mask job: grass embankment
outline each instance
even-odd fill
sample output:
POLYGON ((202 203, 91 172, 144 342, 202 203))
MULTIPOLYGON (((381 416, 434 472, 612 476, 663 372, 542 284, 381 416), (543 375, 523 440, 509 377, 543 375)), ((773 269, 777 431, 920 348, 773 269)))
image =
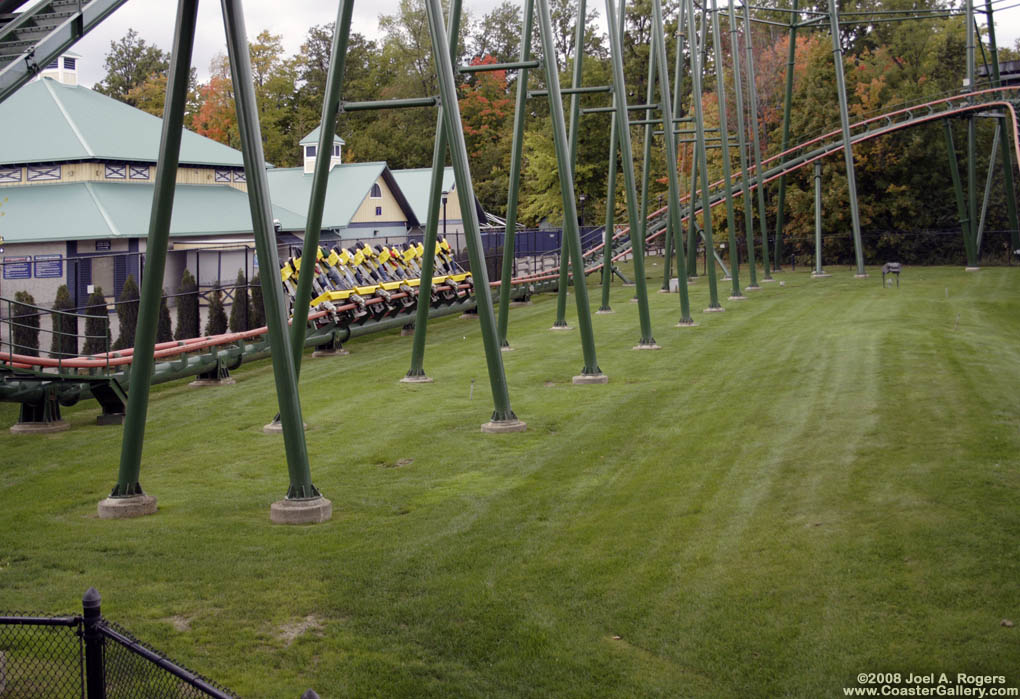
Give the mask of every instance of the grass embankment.
MULTIPOLYGON (((350 357, 304 361, 302 393, 314 481, 335 505, 331 523, 309 527, 270 526, 269 505, 286 491, 282 440, 259 432, 275 411, 271 365, 264 361, 238 370, 236 386, 195 390, 180 382, 153 391, 141 483, 159 499, 159 515, 132 521, 99 521, 95 505, 115 482, 121 428, 95 426, 95 403, 64 410, 73 430, 50 436, 0 436, 0 608, 70 612, 88 585, 101 590, 105 613, 168 654, 247 696, 292 697, 311 686, 324 696, 836 696, 862 672, 1003 674, 1020 683, 1020 629, 999 626, 1004 617, 1020 622, 1020 313, 1020 270, 906 269, 898 291, 840 270, 826 281, 792 272, 721 314, 705 314, 707 282, 691 285, 697 329, 677 329, 678 297, 651 293, 657 352, 635 352, 637 313, 630 289, 614 288, 614 315, 594 317, 600 364, 611 383, 576 387, 569 382, 582 366, 578 331, 550 333, 555 298, 548 294, 511 313, 512 352, 504 354, 514 409, 529 427, 522 435, 480 435, 492 407, 476 321, 451 318, 431 324, 426 368, 435 385, 401 386, 411 342, 393 332, 353 341, 350 357)), ((2 406, 3 426, 15 422, 14 406, 2 406)))

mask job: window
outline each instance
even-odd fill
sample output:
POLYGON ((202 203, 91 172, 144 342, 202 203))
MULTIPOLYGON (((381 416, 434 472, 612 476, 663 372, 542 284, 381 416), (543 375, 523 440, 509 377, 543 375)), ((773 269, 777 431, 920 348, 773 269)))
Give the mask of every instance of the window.
POLYGON ((76 70, 76 59, 69 57, 63 57, 63 68, 66 70, 76 70))
POLYGON ((61 177, 61 167, 57 165, 55 166, 39 166, 27 168, 27 181, 38 181, 59 180, 61 177))
POLYGON ((371 188, 370 195, 371 198, 382 198, 382 194, 380 185, 378 183, 374 183, 371 188))
POLYGON ((375 215, 377 216, 381 216, 382 214, 382 208, 381 206, 377 206, 376 208, 375 206, 375 215))
POLYGON ((126 179, 126 165, 122 164, 107 164, 105 167, 105 179, 126 179))
POLYGON ((233 181, 236 183, 246 183, 246 176, 244 170, 238 170, 233 172, 233 181))
POLYGON ((316 157, 316 145, 310 145, 305 147, 305 157, 307 158, 316 157))
POLYGON ((231 182, 231 171, 227 169, 216 169, 214 175, 214 181, 218 183, 227 183, 231 182))
POLYGON ((55 69, 53 70, 58 69, 58 61, 59 60, 55 59, 50 63, 45 66, 45 70, 55 69))
POLYGON ((21 182, 22 178, 22 172, 20 167, 14 168, 0 168, 0 182, 8 183, 9 182, 21 182))
POLYGON ((138 165, 131 165, 129 169, 129 178, 133 180, 149 180, 150 176, 150 167, 147 165, 136 166, 138 165))
POLYGON ((333 156, 338 157, 340 156, 340 145, 337 144, 333 146, 333 156))

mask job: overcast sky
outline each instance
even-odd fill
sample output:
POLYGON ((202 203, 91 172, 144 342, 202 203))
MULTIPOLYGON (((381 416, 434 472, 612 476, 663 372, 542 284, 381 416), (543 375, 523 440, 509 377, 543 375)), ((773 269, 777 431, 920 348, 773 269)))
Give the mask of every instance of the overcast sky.
MULTIPOLYGON (((117 41, 133 27, 147 43, 154 43, 166 51, 171 49, 177 2, 170 0, 134 0, 124 5, 72 49, 82 55, 80 81, 89 87, 104 76, 103 63, 111 41, 117 41)), ((296 54, 310 26, 328 23, 335 20, 339 0, 245 0, 243 4, 249 37, 255 37, 263 28, 282 36, 287 55, 296 54)), ((207 79, 209 62, 216 54, 226 51, 220 4, 214 0, 204 0, 200 5, 198 27, 193 63, 202 80, 207 79)), ((355 0, 352 29, 371 38, 379 36, 378 19, 379 14, 395 14, 399 0, 355 0)), ((1020 35, 1020 7, 996 14, 996 33, 1000 45, 1011 47, 1020 35)), ((499 4, 500 0, 467 0, 464 5, 474 18, 479 18, 499 4)), ((589 6, 599 10, 600 16, 604 14, 604 4, 598 0, 589 0, 589 6)))

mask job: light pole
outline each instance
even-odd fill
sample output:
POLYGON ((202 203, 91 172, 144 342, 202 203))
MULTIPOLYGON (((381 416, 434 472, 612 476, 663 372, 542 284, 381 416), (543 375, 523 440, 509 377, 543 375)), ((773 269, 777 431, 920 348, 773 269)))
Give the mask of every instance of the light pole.
POLYGON ((447 233, 447 203, 449 192, 444 190, 442 193, 443 219, 443 238, 446 239, 447 233))

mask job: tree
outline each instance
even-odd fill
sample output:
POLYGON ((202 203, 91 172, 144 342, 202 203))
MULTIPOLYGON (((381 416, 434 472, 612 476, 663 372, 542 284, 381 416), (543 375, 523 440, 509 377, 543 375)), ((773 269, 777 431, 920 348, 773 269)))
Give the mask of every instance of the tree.
POLYGON ((58 289, 55 300, 52 306, 52 326, 53 332, 50 353, 52 357, 63 358, 76 356, 78 352, 78 340, 77 333, 78 325, 77 316, 73 314, 74 304, 67 286, 62 284, 58 289))
POLYGON ((85 342, 82 350, 84 355, 94 355, 110 351, 110 328, 108 311, 105 297, 101 288, 97 286, 89 296, 87 300, 87 306, 85 312, 88 317, 85 322, 85 342))
POLYGON ((217 283, 214 288, 210 296, 208 308, 208 317, 205 329, 205 335, 210 336, 223 334, 227 331, 228 323, 227 316, 224 309, 223 296, 219 283, 217 283))
POLYGON ((229 330, 232 332, 241 332, 249 329, 250 310, 250 303, 247 285, 247 281, 243 271, 239 270, 234 289, 233 301, 229 318, 229 330))
POLYGON ((485 56, 495 57, 495 62, 505 63, 517 60, 519 57, 522 22, 521 9, 517 4, 504 0, 498 6, 488 13, 474 26, 470 40, 470 51, 475 59, 485 56))
POLYGON ((129 94, 135 89, 142 85, 154 74, 166 77, 169 70, 169 55, 153 44, 148 44, 133 28, 117 42, 111 41, 105 61, 106 76, 93 86, 93 90, 134 106, 139 106, 129 94))
POLYGON ((134 346, 135 335, 137 326, 139 301, 139 290, 133 275, 128 275, 118 299, 117 310, 119 329, 119 337, 113 346, 114 350, 126 349, 134 346))
POLYGON ((39 356, 40 311, 35 306, 35 298, 26 291, 17 291, 14 296, 15 301, 12 311, 14 325, 13 330, 13 344, 15 353, 31 356, 39 356))
POLYGON ((200 336, 200 323, 198 293, 198 287, 196 281, 189 271, 185 269, 182 275, 181 285, 178 289, 176 330, 173 339, 182 340, 200 336))
POLYGON ((157 328, 156 342, 159 343, 169 342, 173 340, 173 336, 170 315, 168 307, 166 290, 163 288, 160 303, 157 328))
POLYGON ((266 318, 261 285, 260 274, 256 273, 251 281, 251 305, 250 328, 258 328, 266 326, 266 318))

